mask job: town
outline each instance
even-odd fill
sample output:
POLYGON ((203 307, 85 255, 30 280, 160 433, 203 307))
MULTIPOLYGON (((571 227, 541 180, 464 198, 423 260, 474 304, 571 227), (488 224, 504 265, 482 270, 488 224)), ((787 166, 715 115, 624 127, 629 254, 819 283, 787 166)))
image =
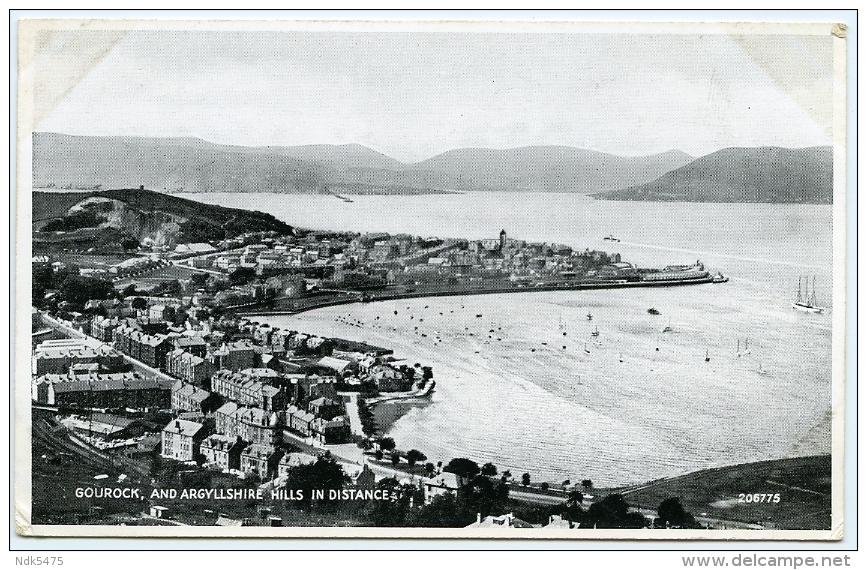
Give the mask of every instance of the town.
MULTIPOLYGON (((532 484, 526 472, 518 485, 510 473, 463 458, 433 462, 417 449, 403 451, 379 430, 373 409, 382 399, 424 401, 435 389, 434 369, 424 363, 403 359, 388 349, 353 340, 317 336, 260 322, 254 315, 299 312, 329 305, 414 297, 571 288, 675 285, 720 282, 700 264, 641 270, 615 254, 512 239, 505 232, 484 240, 305 231, 295 228, 259 229, 205 241, 187 241, 160 231, 145 239, 78 240, 103 222, 104 200, 91 198, 36 230, 33 261, 32 380, 34 471, 42 474, 34 484, 56 481, 57 493, 66 485, 57 467, 75 457, 86 469, 111 472, 94 474, 88 484, 151 485, 164 504, 112 506, 115 524, 237 524, 304 525, 285 512, 261 517, 242 508, 199 509, 159 493, 176 487, 259 488, 306 497, 326 496, 322 489, 368 491, 392 484, 389 496, 402 497, 404 525, 455 526, 478 524, 517 526, 527 523, 513 513, 519 496, 536 525, 559 520, 569 528, 579 525, 580 501, 591 500, 592 481, 532 484), (442 502, 452 501, 445 517, 442 502)), ((33 511, 48 522, 106 521, 108 506, 59 501, 39 503, 33 511)), ((646 526, 643 516, 623 509, 616 525, 646 526)), ((359 519, 384 517, 382 504, 359 519)), ((40 490, 39 497, 58 497, 40 490)), ((683 517, 675 524, 694 524, 683 517)))

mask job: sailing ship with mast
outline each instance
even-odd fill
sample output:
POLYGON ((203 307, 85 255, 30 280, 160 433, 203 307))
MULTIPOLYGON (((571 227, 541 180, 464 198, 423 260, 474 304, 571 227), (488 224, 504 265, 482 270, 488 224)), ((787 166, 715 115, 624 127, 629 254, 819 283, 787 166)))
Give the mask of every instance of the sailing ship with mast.
POLYGON ((815 282, 815 276, 813 282, 812 293, 810 290, 810 284, 808 279, 803 279, 804 283, 804 287, 802 289, 802 278, 799 278, 799 286, 796 299, 792 306, 796 309, 807 312, 816 313, 822 313, 825 309, 819 306, 817 300, 815 282))

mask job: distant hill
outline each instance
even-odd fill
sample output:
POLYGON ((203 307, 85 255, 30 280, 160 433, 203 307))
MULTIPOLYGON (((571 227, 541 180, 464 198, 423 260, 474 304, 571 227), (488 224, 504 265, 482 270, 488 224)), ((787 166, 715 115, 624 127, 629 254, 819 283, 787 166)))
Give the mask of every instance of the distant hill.
POLYGON ((463 189, 548 191, 589 193, 621 188, 648 181, 690 162, 692 157, 680 151, 674 150, 650 156, 625 157, 565 146, 535 146, 503 150, 483 149, 461 149, 449 151, 414 165, 413 168, 445 173, 457 182, 457 187, 463 189))
POLYGON ((275 232, 282 235, 294 234, 294 228, 266 213, 210 205, 153 191, 138 189, 121 189, 89 192, 51 192, 37 191, 33 193, 33 242, 35 251, 67 248, 80 249, 119 250, 147 242, 157 245, 171 247, 178 243, 197 242, 214 242, 249 232, 275 232))
POLYGON ((815 147, 799 149, 762 147, 758 148, 727 148, 699 158, 650 182, 623 189, 594 194, 596 198, 612 200, 668 201, 797 203, 831 204, 833 194, 833 156, 831 147, 815 147))
POLYGON ((257 147, 255 151, 273 153, 302 160, 320 163, 338 169, 376 169, 397 171, 405 169, 407 165, 386 155, 364 146, 356 144, 336 145, 326 145, 310 145, 290 147, 257 147))
POLYGON ((245 147, 213 144, 196 138, 93 137, 72 136, 54 133, 33 133, 33 186, 37 188, 93 188, 144 187, 167 192, 257 192, 383 194, 414 194, 472 190, 594 192, 621 188, 649 181, 690 161, 691 157, 677 150, 645 157, 623 157, 563 146, 528 147, 508 150, 476 149, 453 150, 416 164, 405 164, 362 145, 318 145, 287 147, 245 147))
POLYGON ((144 186, 148 189, 196 192, 317 191, 327 177, 328 168, 322 165, 275 154, 253 151, 244 148, 215 145, 196 139, 143 138, 139 137, 80 137, 49 133, 33 133, 33 187, 84 188, 99 185, 103 188, 124 188, 144 186))

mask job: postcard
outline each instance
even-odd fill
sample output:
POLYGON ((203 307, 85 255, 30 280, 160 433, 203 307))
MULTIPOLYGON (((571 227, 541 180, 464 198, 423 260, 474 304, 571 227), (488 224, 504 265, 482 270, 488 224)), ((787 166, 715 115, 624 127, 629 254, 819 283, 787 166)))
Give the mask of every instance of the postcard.
POLYGON ((17 531, 21 536, 553 538, 839 540, 843 535, 843 442, 845 317, 846 210, 846 26, 836 23, 719 23, 397 20, 25 18, 18 21, 18 99, 14 500, 17 531))

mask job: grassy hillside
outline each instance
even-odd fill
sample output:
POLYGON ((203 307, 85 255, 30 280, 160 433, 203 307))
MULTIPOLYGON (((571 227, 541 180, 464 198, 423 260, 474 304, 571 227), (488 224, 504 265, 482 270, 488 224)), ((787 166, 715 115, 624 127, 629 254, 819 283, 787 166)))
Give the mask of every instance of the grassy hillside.
POLYGON ((598 198, 613 200, 666 201, 799 203, 831 204, 833 194, 833 155, 831 147, 816 147, 800 149, 789 149, 773 147, 755 148, 727 148, 697 159, 650 182, 618 190, 593 195, 598 198))
POLYGON ((653 482, 634 489, 619 490, 630 504, 655 509, 665 498, 678 497, 686 509, 694 515, 747 522, 771 523, 783 529, 829 529, 831 524, 831 455, 821 455, 745 464, 699 471, 682 476, 653 482), (780 494, 779 502, 748 502, 739 500, 741 494, 780 494))
POLYGON ((266 213, 209 205, 178 197, 141 189, 119 189, 87 192, 33 192, 34 250, 83 249, 116 250, 131 245, 130 240, 140 243, 149 240, 157 245, 172 246, 177 243, 217 241, 249 232, 275 232, 283 235, 292 234, 295 229, 266 213), (83 212, 88 214, 83 224, 74 222, 82 219, 83 212), (68 229, 70 231, 42 231, 49 229, 68 229))

